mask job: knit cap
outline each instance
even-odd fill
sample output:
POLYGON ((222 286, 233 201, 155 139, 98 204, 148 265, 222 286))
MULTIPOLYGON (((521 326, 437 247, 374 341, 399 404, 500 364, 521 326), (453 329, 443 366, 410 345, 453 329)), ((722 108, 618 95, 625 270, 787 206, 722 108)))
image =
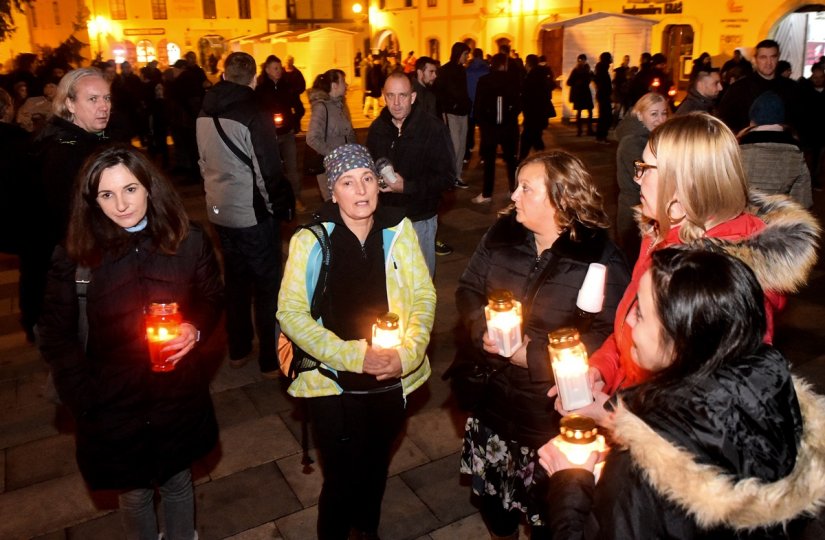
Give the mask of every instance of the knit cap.
POLYGON ((753 124, 758 126, 762 125, 781 124, 785 122, 785 108, 780 96, 771 90, 760 95, 752 104, 749 111, 749 117, 753 124))
POLYGON ((358 168, 368 168, 378 177, 374 162, 368 151, 364 146, 352 143, 348 143, 338 147, 324 157, 324 164, 328 180, 328 187, 331 193, 334 185, 341 175, 351 170, 358 168))

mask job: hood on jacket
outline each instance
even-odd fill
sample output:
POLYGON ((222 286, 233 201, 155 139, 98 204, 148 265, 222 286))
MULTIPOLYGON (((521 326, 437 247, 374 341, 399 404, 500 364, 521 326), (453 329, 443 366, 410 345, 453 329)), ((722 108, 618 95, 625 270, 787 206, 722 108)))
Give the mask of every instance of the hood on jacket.
POLYGON ((627 136, 648 136, 650 132, 636 116, 634 113, 628 113, 617 126, 615 133, 617 140, 621 141, 621 139, 627 136))
POLYGON ((702 528, 709 529, 721 526, 742 530, 781 525, 802 514, 815 514, 825 503, 825 439, 821 435, 825 427, 825 398, 814 393, 806 382, 794 377, 793 384, 799 403, 804 431, 798 446, 796 463, 789 474, 773 482, 762 482, 754 478, 745 478, 737 481, 727 472, 716 466, 700 462, 692 453, 666 439, 620 403, 613 418, 612 427, 617 438, 629 451, 633 462, 642 470, 647 482, 661 495, 686 510, 702 528))
POLYGON ((821 235, 821 227, 815 217, 787 195, 769 195, 757 192, 750 192, 748 211, 764 222, 766 227, 759 233, 739 241, 716 238, 703 238, 694 243, 705 248, 722 250, 746 263, 754 272, 763 289, 785 294, 793 293, 806 283, 811 271, 817 260, 819 243, 821 235))
POLYGON ((222 80, 212 87, 205 95, 203 101, 203 113, 208 116, 219 116, 238 102, 254 99, 254 90, 248 86, 238 84, 230 81, 222 80))
POLYGON ((321 89, 311 88, 307 92, 310 103, 317 101, 329 101, 333 100, 329 94, 321 89))
POLYGON ((450 62, 453 63, 458 64, 461 56, 465 51, 470 52, 469 46, 462 42, 457 42, 452 45, 451 49, 450 58, 450 62))

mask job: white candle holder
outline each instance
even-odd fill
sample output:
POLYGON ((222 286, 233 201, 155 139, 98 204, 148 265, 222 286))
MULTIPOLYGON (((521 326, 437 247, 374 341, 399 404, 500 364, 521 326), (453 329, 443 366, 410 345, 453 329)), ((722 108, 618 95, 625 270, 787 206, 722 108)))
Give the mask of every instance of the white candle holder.
POLYGON ((401 345, 399 316, 391 312, 386 312, 378 317, 375 324, 373 325, 372 340, 373 347, 383 349, 397 348, 401 345))
POLYGON ((509 358, 521 347, 523 342, 521 328, 522 318, 521 303, 514 299, 512 293, 506 290, 493 290, 488 299, 488 305, 484 307, 489 337, 494 340, 499 350, 499 355, 509 358))
POLYGON ((593 402, 593 397, 588 376, 587 352, 580 340, 579 332, 574 328, 563 328, 548 334, 548 349, 552 370, 561 401, 564 410, 574 410, 588 405, 593 402))
MULTIPOLYGON (((599 434, 594 420, 583 415, 571 414, 562 418, 560 422, 560 434, 552 440, 553 444, 559 448, 568 460, 575 465, 585 465, 592 451, 603 452, 607 449, 604 437, 599 434)), ((605 462, 598 462, 593 470, 597 483, 605 462)))

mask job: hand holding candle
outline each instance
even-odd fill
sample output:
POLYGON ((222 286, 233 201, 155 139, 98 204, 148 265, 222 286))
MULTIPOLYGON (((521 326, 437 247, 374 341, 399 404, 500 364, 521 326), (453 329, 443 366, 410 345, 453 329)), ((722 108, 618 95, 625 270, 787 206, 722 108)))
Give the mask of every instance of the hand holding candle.
POLYGON ((489 338, 494 341, 498 349, 498 354, 509 359, 522 345, 522 337, 521 326, 522 320, 521 303, 514 299, 511 292, 506 290, 494 290, 489 294, 488 305, 484 308, 489 338))
POLYGON ((167 303, 157 302, 149 305, 146 310, 145 318, 146 333, 152 370, 158 372, 167 372, 173 370, 176 363, 193 348, 197 340, 197 331, 193 325, 182 322, 182 315, 178 310, 178 304, 173 302, 167 303))
POLYGON ((584 468, 593 472, 597 482, 604 464, 600 461, 607 448, 604 437, 599 435, 595 422, 590 418, 575 414, 563 417, 560 423, 560 434, 542 447, 538 452, 540 463, 550 475, 560 470, 572 468, 584 468))
POLYGON ((552 370, 563 409, 568 410, 574 410, 591 404, 593 400, 590 381, 588 374, 587 352, 580 340, 580 336, 577 330, 573 328, 563 328, 548 334, 548 348, 552 370))
POLYGON ((401 346, 401 332, 399 318, 397 314, 390 312, 386 312, 378 317, 376 322, 373 326, 372 341, 373 347, 381 349, 389 349, 401 346))

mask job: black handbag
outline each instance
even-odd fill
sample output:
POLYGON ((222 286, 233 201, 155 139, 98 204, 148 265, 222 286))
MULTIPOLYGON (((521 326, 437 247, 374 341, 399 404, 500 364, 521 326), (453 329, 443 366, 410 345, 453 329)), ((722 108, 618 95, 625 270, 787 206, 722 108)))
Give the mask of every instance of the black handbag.
MULTIPOLYGON (((307 144, 304 151, 304 167, 305 175, 313 176, 325 173, 324 158, 325 156, 320 154, 307 144)), ((324 136, 324 143, 327 139, 329 112, 325 103, 322 103, 327 113, 325 121, 324 136)))
MULTIPOLYGON (((466 411, 474 411, 482 405, 486 395, 488 386, 493 378, 511 365, 508 359, 494 359, 477 350, 469 341, 469 337, 464 342, 459 344, 454 361, 442 376, 443 381, 449 379, 452 392, 460 409, 466 411)), ((546 266, 528 291, 522 312, 524 321, 528 320, 530 310, 539 289, 546 279, 558 265, 558 258, 554 257, 546 266)))

